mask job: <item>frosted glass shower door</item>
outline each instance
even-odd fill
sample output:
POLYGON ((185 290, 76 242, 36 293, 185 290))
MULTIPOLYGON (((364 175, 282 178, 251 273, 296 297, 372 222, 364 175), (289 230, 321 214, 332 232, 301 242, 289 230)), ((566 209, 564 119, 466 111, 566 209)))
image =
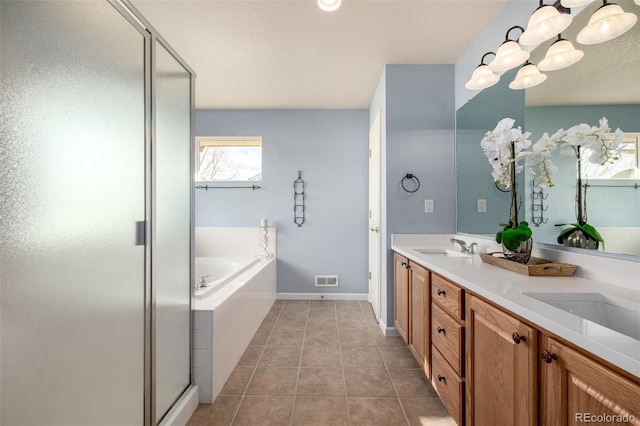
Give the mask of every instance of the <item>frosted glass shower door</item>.
POLYGON ((145 37, 107 2, 59 1, 2 1, 0 15, 1 44, 0 189, 1 383, 1 425, 139 425, 144 423, 145 245, 136 245, 135 221, 145 221, 145 37))
POLYGON ((154 51, 156 75, 154 90, 155 100, 155 124, 154 165, 156 186, 152 268, 153 280, 155 328, 154 337, 155 411, 156 420, 160 420, 190 383, 190 319, 191 279, 190 275, 191 255, 191 193, 192 189, 191 154, 191 75, 160 42, 156 42, 154 51))

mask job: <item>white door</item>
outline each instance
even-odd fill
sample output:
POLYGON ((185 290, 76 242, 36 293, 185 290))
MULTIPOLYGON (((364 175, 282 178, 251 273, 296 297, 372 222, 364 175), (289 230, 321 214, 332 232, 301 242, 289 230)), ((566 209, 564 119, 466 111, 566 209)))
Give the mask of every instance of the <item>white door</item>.
POLYGON ((369 240, 369 290, 368 299, 372 306, 377 322, 380 318, 380 261, 381 255, 380 251, 381 243, 380 214, 381 206, 380 207, 381 183, 380 173, 381 163, 380 157, 381 137, 381 113, 378 112, 371 127, 369 137, 369 240))

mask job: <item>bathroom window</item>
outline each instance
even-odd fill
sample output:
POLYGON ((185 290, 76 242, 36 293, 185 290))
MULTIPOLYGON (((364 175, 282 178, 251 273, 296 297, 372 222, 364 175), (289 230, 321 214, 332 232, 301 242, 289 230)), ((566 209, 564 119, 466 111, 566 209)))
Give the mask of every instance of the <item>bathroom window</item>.
MULTIPOLYGON (((625 133, 623 139, 623 144, 620 159, 612 164, 597 165, 587 162, 583 162, 582 177, 588 179, 640 179, 639 160, 640 133, 625 133)), ((586 157, 591 153, 585 152, 586 157)))
POLYGON ((196 137, 196 181, 262 181, 262 137, 196 137))

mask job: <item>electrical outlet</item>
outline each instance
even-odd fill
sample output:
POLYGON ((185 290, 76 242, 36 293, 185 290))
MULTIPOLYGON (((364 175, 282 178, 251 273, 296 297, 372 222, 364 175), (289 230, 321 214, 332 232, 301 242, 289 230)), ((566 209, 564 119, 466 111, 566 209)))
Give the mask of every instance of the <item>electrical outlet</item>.
POLYGON ((433 200, 425 200, 425 213, 433 213, 434 209, 434 204, 433 200))
POLYGON ((486 199, 478 199, 477 202, 477 212, 482 213, 486 213, 486 199))

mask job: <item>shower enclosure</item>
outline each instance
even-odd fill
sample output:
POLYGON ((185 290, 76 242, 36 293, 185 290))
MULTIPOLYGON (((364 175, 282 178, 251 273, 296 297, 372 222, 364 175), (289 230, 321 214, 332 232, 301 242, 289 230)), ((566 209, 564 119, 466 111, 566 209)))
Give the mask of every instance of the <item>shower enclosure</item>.
POLYGON ((156 425, 191 384, 191 306, 193 211, 192 128, 194 73, 127 1, 1 1, 0 6, 0 330, 0 424, 41 425, 156 425))

